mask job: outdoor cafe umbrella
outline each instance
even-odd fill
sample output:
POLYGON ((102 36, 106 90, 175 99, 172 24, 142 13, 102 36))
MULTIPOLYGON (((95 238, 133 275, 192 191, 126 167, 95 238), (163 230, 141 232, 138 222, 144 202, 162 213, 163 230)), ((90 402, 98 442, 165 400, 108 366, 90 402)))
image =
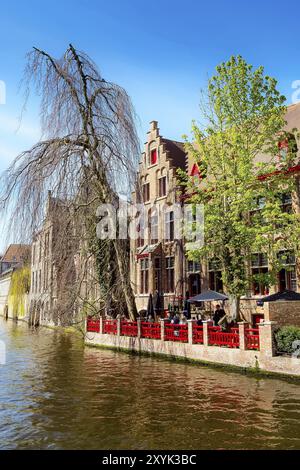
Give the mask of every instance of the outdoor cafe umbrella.
POLYGON ((296 292, 289 290, 284 290, 284 291, 269 295, 260 299, 260 302, 264 302, 283 301, 300 301, 300 294, 296 292))
POLYGON ((191 298, 187 300, 190 303, 195 304, 199 302, 204 302, 221 301, 228 300, 228 297, 225 295, 212 290, 208 290, 191 298))
MULTIPOLYGON (((211 302, 216 301, 223 301, 228 300, 228 297, 225 295, 212 290, 208 290, 189 299, 187 301, 192 304, 196 304, 200 302, 210 302, 210 308, 211 306, 211 302)), ((211 312, 211 307, 210 310, 211 312)))
POLYGON ((155 314, 158 315, 162 309, 162 297, 159 292, 160 291, 156 291, 153 297, 153 306, 155 314))

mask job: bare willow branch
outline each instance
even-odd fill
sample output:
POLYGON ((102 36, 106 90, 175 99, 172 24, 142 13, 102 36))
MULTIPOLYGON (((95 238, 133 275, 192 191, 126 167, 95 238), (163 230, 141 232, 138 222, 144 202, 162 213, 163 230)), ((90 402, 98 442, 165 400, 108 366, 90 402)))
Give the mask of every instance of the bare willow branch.
POLYGON ((98 275, 98 289, 101 298, 96 297, 99 312, 103 306, 112 305, 111 310, 123 309, 134 319, 136 312, 134 298, 130 285, 128 263, 128 245, 120 240, 111 240, 101 244, 96 238, 96 207, 101 203, 113 203, 117 208, 120 194, 128 198, 132 190, 140 151, 136 128, 136 118, 131 101, 125 90, 119 86, 103 79, 95 64, 84 52, 79 52, 71 44, 59 60, 36 47, 28 55, 24 81, 26 98, 33 89, 41 98, 40 110, 42 139, 29 150, 22 152, 1 177, 0 210, 11 214, 7 229, 15 238, 30 241, 34 233, 38 234, 45 222, 45 210, 51 190, 52 206, 52 222, 55 226, 55 274, 52 282, 60 285, 60 310, 65 315, 73 315, 75 304, 80 300, 81 305, 91 301, 90 294, 82 295, 82 282, 87 276, 86 263, 76 263, 76 259, 85 253, 86 260, 92 259, 98 273, 110 271, 110 279, 103 279, 103 275, 98 275))

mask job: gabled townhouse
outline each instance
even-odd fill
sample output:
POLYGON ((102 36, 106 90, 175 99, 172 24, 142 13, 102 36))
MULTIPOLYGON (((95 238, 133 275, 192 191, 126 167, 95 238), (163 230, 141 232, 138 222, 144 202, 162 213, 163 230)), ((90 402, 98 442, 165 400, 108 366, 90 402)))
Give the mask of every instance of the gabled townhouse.
POLYGON ((164 308, 180 302, 184 295, 185 283, 184 256, 182 239, 176 239, 175 226, 176 220, 175 204, 180 204, 180 195, 177 177, 177 169, 184 170, 186 165, 186 154, 183 143, 164 138, 160 134, 157 122, 152 120, 139 166, 136 191, 132 195, 132 203, 144 205, 144 219, 138 228, 139 233, 136 240, 131 239, 130 262, 131 281, 135 294, 138 311, 146 308, 150 293, 159 293, 164 300, 164 308))

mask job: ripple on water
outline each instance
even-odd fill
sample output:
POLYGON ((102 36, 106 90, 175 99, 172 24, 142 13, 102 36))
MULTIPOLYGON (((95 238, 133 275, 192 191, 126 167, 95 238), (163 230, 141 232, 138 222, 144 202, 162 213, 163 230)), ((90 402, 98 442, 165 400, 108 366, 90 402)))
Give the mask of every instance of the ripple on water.
POLYGON ((258 379, 239 374, 145 357, 132 356, 112 351, 84 348, 80 339, 73 335, 45 329, 29 330, 25 324, 16 325, 0 321, 0 337, 7 343, 7 365, 0 368, 0 448, 47 449, 169 449, 278 449, 283 448, 300 449, 300 386, 273 379, 258 379))

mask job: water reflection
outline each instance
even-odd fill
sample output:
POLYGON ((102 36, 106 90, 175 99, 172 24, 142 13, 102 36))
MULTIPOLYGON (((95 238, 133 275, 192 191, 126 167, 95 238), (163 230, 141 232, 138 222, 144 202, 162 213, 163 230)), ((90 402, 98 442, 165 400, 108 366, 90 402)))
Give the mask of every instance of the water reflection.
POLYGON ((272 379, 262 379, 186 364, 128 355, 111 351, 84 348, 81 340, 73 335, 45 329, 31 330, 24 324, 17 325, 0 321, 0 338, 7 342, 7 366, 0 366, 0 448, 5 449, 98 449, 254 449, 279 448, 300 449, 300 385, 272 379))

